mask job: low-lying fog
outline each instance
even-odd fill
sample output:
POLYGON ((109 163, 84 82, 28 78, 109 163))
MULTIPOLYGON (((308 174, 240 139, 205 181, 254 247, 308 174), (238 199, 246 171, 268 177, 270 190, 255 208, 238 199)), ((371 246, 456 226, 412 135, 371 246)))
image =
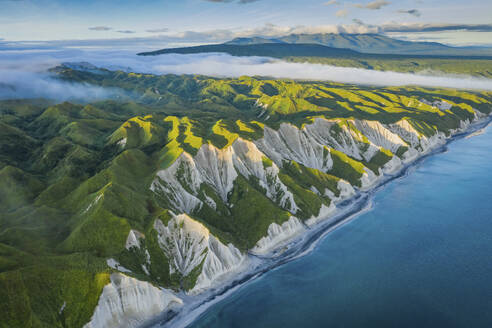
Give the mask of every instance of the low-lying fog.
POLYGON ((28 98, 43 97, 64 100, 76 98, 90 100, 113 96, 116 90, 109 90, 87 84, 71 83, 55 80, 46 70, 64 62, 88 62, 100 67, 145 73, 164 74, 168 73, 183 74, 200 74, 221 77, 237 77, 242 75, 297 79, 322 80, 346 83, 386 86, 418 85, 428 87, 441 87, 486 90, 492 90, 492 79, 441 74, 418 74, 376 71, 356 68, 337 67, 325 65, 302 63, 291 63, 275 59, 260 57, 235 57, 224 54, 203 54, 181 55, 174 54, 155 56, 137 56, 134 51, 122 50, 101 50, 61 48, 60 49, 0 50, 0 98, 28 98))

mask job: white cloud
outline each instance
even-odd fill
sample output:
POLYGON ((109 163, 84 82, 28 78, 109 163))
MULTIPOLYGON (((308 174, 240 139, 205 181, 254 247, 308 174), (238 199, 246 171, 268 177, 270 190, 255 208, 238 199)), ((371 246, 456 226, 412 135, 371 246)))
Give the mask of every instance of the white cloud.
POLYGON ((25 98, 47 98, 62 101, 69 100, 90 101, 112 97, 121 94, 119 90, 99 87, 85 83, 73 83, 62 81, 57 79, 51 74, 47 72, 48 69, 60 63, 62 58, 81 53, 68 50, 63 54, 58 51, 42 50, 28 50, 26 51, 0 51, 0 99, 25 98))
POLYGON ((355 7, 364 9, 377 10, 381 9, 381 8, 390 4, 391 4, 390 2, 382 0, 376 0, 365 4, 355 4, 355 7))
POLYGON ((145 73, 164 74, 168 73, 181 74, 199 74, 222 77, 238 77, 243 75, 254 76, 269 76, 275 78, 284 78, 335 81, 335 82, 384 86, 393 86, 416 85, 431 87, 442 87, 492 90, 492 79, 462 76, 440 75, 435 73, 429 74, 415 74, 388 72, 314 64, 300 63, 290 63, 275 59, 260 57, 234 57, 223 54, 168 55, 154 56, 136 56, 133 52, 108 50, 88 51, 70 49, 59 51, 18 51, 14 53, 0 51, 0 83, 3 87, 4 96, 7 91, 12 95, 47 97, 59 99, 82 98, 88 97, 97 98, 115 95, 117 91, 104 89, 82 84, 72 84, 55 80, 43 72, 48 68, 67 61, 86 61, 100 67, 105 67, 109 69, 120 69, 145 73), (14 86, 16 89, 9 88, 4 86, 14 86))
POLYGON ((156 28, 154 29, 150 29, 146 30, 146 32, 153 33, 164 33, 169 31, 169 29, 167 28, 156 28))
POLYGON ((396 12, 401 13, 412 15, 416 17, 420 17, 421 16, 421 12, 417 9, 412 9, 408 10, 399 10, 396 12))
POLYGON ((340 3, 339 1, 335 0, 331 0, 324 3, 324 5, 328 6, 335 5, 339 5, 340 3))
POLYGON ((342 10, 338 10, 335 15, 338 17, 346 17, 348 15, 349 11, 346 9, 340 9, 342 10))
POLYGON ((94 31, 108 31, 112 29, 111 27, 105 26, 93 26, 95 27, 90 27, 87 29, 94 31))

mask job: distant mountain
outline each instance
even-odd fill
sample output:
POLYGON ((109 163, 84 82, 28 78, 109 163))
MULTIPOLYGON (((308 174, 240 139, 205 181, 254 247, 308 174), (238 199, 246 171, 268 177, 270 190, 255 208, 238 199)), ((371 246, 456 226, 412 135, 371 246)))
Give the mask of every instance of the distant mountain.
POLYGON ((382 54, 430 55, 453 56, 475 56, 492 55, 492 48, 466 47, 453 47, 435 42, 424 42, 404 41, 377 34, 338 34, 328 33, 326 34, 294 34, 274 39, 268 39, 259 37, 245 38, 237 38, 224 44, 233 45, 246 45, 266 43, 309 44, 317 44, 335 48, 342 48, 354 50, 361 53, 382 54))
POLYGON ((244 44, 225 44, 207 45, 190 47, 165 49, 149 52, 140 53, 137 55, 146 55, 179 54, 216 53, 226 53, 235 56, 253 56, 284 57, 297 57, 301 56, 308 57, 351 56, 361 55, 356 51, 348 49, 333 48, 318 44, 299 44, 277 43, 263 43, 247 44, 248 40, 244 39, 237 42, 244 42, 244 44))
POLYGON ((492 48, 485 48, 473 47, 463 48, 451 47, 437 43, 402 41, 375 34, 356 35, 342 34, 299 34, 286 36, 279 39, 270 39, 258 37, 248 38, 238 38, 222 44, 206 45, 190 47, 164 49, 150 52, 143 52, 138 55, 187 54, 212 53, 224 53, 234 56, 257 56, 279 58, 293 62, 305 62, 343 67, 352 67, 383 71, 392 71, 412 73, 426 71, 436 71, 454 74, 464 74, 492 78, 492 48))
POLYGON ((398 40, 380 34, 329 34, 293 34, 278 38, 253 37, 249 38, 237 38, 222 44, 207 45, 181 48, 166 49, 150 52, 141 53, 138 55, 154 55, 174 53, 184 54, 218 52, 226 53, 237 56, 259 56, 282 57, 302 56, 307 57, 327 57, 335 55, 363 54, 378 55, 434 56, 492 56, 492 48, 478 47, 453 47, 434 42, 418 42, 398 40), (336 52, 343 48, 345 52, 336 52))
MULTIPOLYGON (((280 43, 289 43, 291 42, 286 42, 279 39, 274 38, 270 39, 271 38, 256 37, 252 37, 248 38, 246 37, 242 37, 240 38, 236 38, 228 42, 227 42, 223 44, 230 45, 246 45, 259 44, 280 43)), ((312 42, 306 42, 309 43, 314 43, 312 42)))

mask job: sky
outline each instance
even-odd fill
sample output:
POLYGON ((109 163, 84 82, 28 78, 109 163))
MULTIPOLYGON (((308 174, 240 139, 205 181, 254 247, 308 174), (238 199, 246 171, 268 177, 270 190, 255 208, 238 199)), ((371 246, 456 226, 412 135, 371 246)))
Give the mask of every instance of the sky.
POLYGON ((136 56, 137 52, 168 47, 224 42, 237 37, 258 36, 275 37, 296 33, 380 33, 406 40, 435 41, 453 45, 492 45, 492 1, 476 0, 461 1, 453 0, 350 0, 179 0, 0 0, 0 98, 43 97, 61 100, 79 99, 90 100, 116 95, 120 91, 81 84, 72 84, 58 80, 49 73, 49 69, 65 62, 88 62, 100 67, 158 74, 200 74, 223 77, 237 77, 243 75, 259 75, 282 78, 326 80, 346 83, 382 85, 411 85, 492 90, 492 80, 467 76, 455 76, 430 72, 420 72, 413 74, 387 72, 302 63, 290 63, 272 58, 250 57, 233 57, 225 54, 169 55, 150 57, 136 56))
POLYGON ((454 45, 492 45, 492 1, 476 0, 461 1, 453 0, 357 0, 353 1, 333 0, 129 0, 0 0, 0 45, 14 42, 38 44, 49 41, 69 46, 95 46, 103 44, 119 46, 147 44, 149 48, 169 47, 178 44, 198 44, 225 41, 235 37, 258 35, 272 37, 295 33, 335 32, 356 33, 382 33, 402 39, 425 41, 436 41, 454 45))

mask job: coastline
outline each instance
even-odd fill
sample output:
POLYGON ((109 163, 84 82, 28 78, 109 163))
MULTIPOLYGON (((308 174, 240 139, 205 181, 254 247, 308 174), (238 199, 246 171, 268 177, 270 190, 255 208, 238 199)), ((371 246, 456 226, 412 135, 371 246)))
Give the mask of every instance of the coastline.
POLYGON ((336 204, 338 208, 326 218, 321 219, 311 226, 305 226, 305 230, 278 244, 266 254, 260 255, 249 252, 246 259, 240 269, 229 273, 221 279, 221 282, 209 290, 194 296, 183 293, 176 294, 185 302, 184 306, 175 311, 172 309, 146 322, 142 327, 186 327, 191 324, 216 303, 226 298, 240 288, 260 277, 265 273, 287 263, 312 252, 327 234, 364 213, 372 209, 372 201, 373 195, 382 189, 389 183, 406 177, 427 157, 447 151, 447 144, 459 139, 471 137, 481 130, 485 129, 492 121, 492 116, 488 115, 469 124, 463 129, 458 129, 449 136, 445 138, 445 142, 437 144, 413 159, 391 174, 384 174, 365 190, 358 190, 355 195, 336 204))

